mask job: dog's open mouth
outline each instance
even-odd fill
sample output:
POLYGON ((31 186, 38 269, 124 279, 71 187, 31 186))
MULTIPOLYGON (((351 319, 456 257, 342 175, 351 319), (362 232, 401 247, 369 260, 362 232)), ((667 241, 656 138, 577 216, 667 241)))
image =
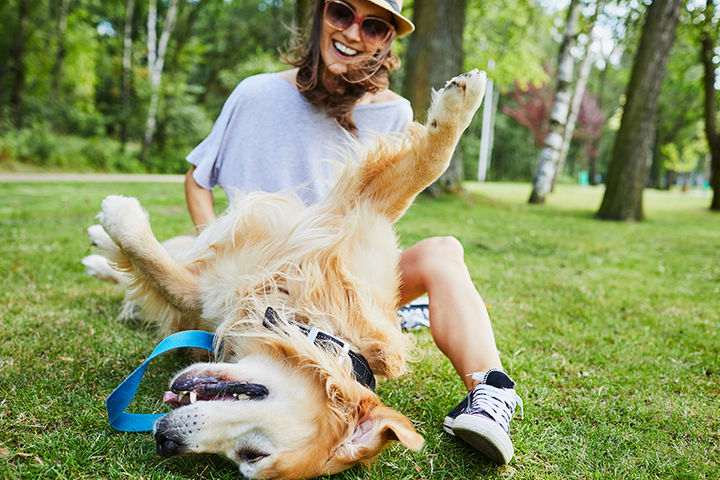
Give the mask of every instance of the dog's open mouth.
POLYGON ((164 392, 163 401, 173 408, 177 408, 184 405, 192 404, 199 401, 230 401, 263 399, 269 394, 268 390, 264 385, 245 382, 225 381, 210 377, 202 376, 182 376, 175 380, 171 386, 171 391, 164 392))

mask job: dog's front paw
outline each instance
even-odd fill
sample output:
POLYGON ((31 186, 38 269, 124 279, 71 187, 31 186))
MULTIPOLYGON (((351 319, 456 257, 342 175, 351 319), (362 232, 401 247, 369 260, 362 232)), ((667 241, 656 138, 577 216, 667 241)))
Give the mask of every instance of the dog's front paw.
POLYGON ((122 245, 124 239, 131 237, 149 227, 148 215, 135 198, 115 195, 110 195, 103 200, 98 218, 104 229, 115 242, 122 245))
POLYGON ((89 227, 87 230, 88 235, 93 246, 97 247, 99 249, 104 252, 111 250, 116 247, 113 241, 102 226, 97 224, 89 227))
POLYGON ((431 130, 456 127, 463 129, 468 126, 474 114, 481 104, 485 90, 486 82, 486 73, 476 69, 460 75, 448 81, 443 89, 434 93, 431 107, 428 114, 427 127, 431 130))

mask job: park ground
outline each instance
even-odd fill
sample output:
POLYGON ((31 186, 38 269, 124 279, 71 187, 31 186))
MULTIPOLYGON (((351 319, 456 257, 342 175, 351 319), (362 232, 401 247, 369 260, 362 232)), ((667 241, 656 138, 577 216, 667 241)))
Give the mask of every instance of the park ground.
MULTIPOLYGON (((475 284, 488 305, 504 366, 518 384, 518 392, 524 401, 524 418, 516 417, 511 428, 517 454, 509 466, 497 468, 441 432, 442 417, 464 394, 449 363, 433 347, 428 331, 415 332, 419 352, 407 375, 396 381, 379 383, 378 392, 384 401, 411 417, 427 444, 418 454, 394 444, 370 467, 359 467, 334 477, 341 480, 499 478, 528 479, 716 479, 720 468, 720 217, 708 211, 709 191, 646 191, 646 221, 637 223, 602 222, 594 219, 603 188, 560 185, 545 206, 528 206, 529 184, 468 184, 464 195, 436 199, 420 198, 398 225, 399 240, 404 247, 430 235, 453 235, 462 242, 475 284)), ((116 321, 123 294, 114 286, 102 284, 85 274, 79 260, 92 251, 85 233, 106 194, 135 195, 149 211, 156 235, 162 239, 192 230, 179 183, 70 180, 31 183, 27 181, 0 183, 0 478, 141 478, 146 479, 237 478, 237 472, 222 459, 208 456, 160 459, 149 434, 117 433, 108 427, 103 400, 152 350, 157 340, 152 331, 141 325, 116 321)), ((169 375, 189 362, 180 354, 169 354, 154 361, 130 410, 137 412, 164 411, 161 396, 169 375)))

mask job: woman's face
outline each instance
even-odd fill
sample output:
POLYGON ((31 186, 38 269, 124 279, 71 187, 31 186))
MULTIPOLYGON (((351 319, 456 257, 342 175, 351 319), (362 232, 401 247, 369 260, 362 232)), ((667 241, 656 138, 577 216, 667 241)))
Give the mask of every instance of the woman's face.
MULTIPOLYGON (((320 49, 322 58, 329 71, 336 75, 347 73, 348 65, 356 61, 359 56, 371 56, 381 48, 387 40, 381 41, 368 41, 367 35, 361 35, 361 24, 356 21, 344 29, 339 29, 328 24, 328 19, 324 17, 320 41, 320 49)), ((362 0, 340 0, 354 11, 355 18, 372 17, 382 19, 391 24, 392 16, 388 11, 372 3, 362 0)))

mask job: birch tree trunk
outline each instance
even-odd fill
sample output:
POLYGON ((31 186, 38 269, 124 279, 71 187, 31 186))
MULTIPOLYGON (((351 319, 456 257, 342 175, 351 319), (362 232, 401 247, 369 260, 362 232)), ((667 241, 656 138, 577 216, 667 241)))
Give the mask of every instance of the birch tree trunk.
POLYGON ((572 96, 567 122, 563 132, 563 141, 558 155, 558 159, 551 187, 551 192, 554 191, 555 185, 564 167, 567 157, 574 132, 576 123, 586 91, 587 81, 592 68, 593 58, 591 51, 593 42, 591 33, 591 38, 586 46, 583 59, 580 66, 577 79, 574 86, 572 96))
POLYGON ((132 44, 133 20, 135 4, 135 0, 126 0, 126 7, 124 28, 123 45, 122 78, 122 117, 120 129, 120 133, 121 151, 125 152, 128 134, 128 127, 130 108, 131 82, 132 80, 132 44))
POLYGON ((670 49, 674 40, 680 12, 684 4, 684 0, 654 0, 648 7, 645 22, 637 52, 634 61, 626 96, 627 100, 625 105, 620 127, 616 136, 603 199, 599 210, 596 215, 599 219, 616 220, 640 220, 644 219, 642 196, 647 182, 652 156, 652 148, 655 138, 655 127, 659 97, 666 72, 670 49))
MULTIPOLYGON (((430 102, 431 88, 440 89, 448 79, 461 73, 463 68, 463 51, 462 47, 466 0, 415 0, 413 20, 417 28, 411 37, 406 57, 406 73, 403 91, 405 97, 411 101, 416 118, 420 121, 424 121, 430 102)), ((426 191, 432 195, 443 193, 454 193, 462 190, 463 170, 461 151, 457 148, 446 172, 433 184, 426 191)))
POLYGON ((704 100, 705 132, 710 152, 711 161, 710 176, 710 185, 713 191, 713 195, 710 207, 711 211, 720 211, 720 130, 718 130, 717 121, 718 111, 717 92, 714 87, 716 80, 715 70, 716 66, 713 61, 715 44, 712 33, 718 39, 718 33, 710 30, 713 26, 711 20, 714 15, 714 5, 712 0, 706 0, 705 16, 707 24, 701 36, 701 56, 704 69, 704 100))
POLYGON ((581 4, 579 0, 571 0, 568 10, 566 24, 558 58, 558 65, 554 104, 550 117, 550 123, 544 147, 541 151, 535 177, 533 190, 529 199, 530 204, 542 204, 550 192, 563 141, 563 132, 567 123, 572 92, 571 87, 573 79, 574 62, 571 53, 572 47, 576 44, 579 33, 579 19, 581 4))
POLYGON ((148 68, 151 90, 151 96, 142 149, 139 159, 143 160, 152 142, 157 122, 157 115, 162 75, 167 47, 174 26, 177 13, 178 0, 171 0, 168 9, 159 43, 157 39, 157 0, 150 0, 148 18, 148 68))

